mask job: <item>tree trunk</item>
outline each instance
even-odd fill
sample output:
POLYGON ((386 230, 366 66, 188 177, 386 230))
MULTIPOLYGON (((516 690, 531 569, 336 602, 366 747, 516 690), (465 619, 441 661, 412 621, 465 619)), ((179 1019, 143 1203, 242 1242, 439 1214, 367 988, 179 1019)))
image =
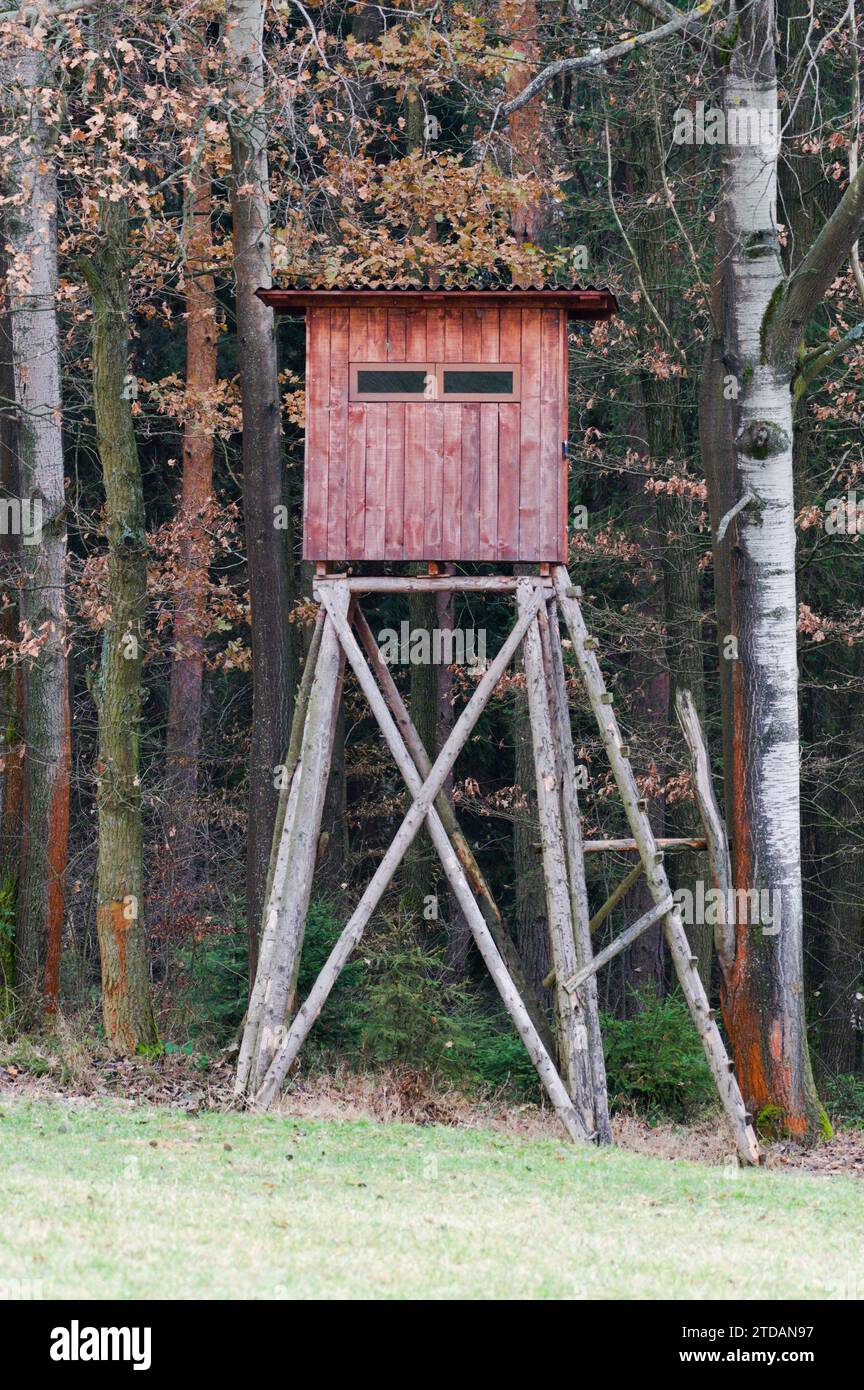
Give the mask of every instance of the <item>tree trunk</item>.
POLYGON ((8 219, 7 230, 13 266, 8 282, 18 424, 18 481, 22 506, 20 618, 29 633, 41 640, 38 654, 23 669, 25 747, 24 768, 25 825, 18 892, 18 923, 16 941, 16 988, 24 1022, 34 1024, 56 1007, 68 848, 70 743, 66 658, 66 537, 57 292, 57 192, 51 138, 38 97, 49 80, 43 52, 21 47, 14 61, 18 151, 14 172, 17 202, 8 219), (24 508, 33 508, 27 523, 24 508))
MULTIPOLYGON (((704 716, 704 695, 699 553, 695 542, 691 500, 661 491, 654 498, 657 538, 657 561, 663 580, 662 606, 665 631, 664 657, 668 671, 665 736, 676 728, 674 709, 677 689, 690 690, 700 716, 704 716)), ((668 209, 661 200, 662 188, 656 164, 661 155, 656 123, 660 120, 655 107, 654 117, 636 126, 630 170, 642 207, 633 239, 642 279, 661 319, 674 334, 678 316, 679 300, 673 249, 669 243, 668 209)), ((677 356, 676 346, 663 334, 643 298, 638 319, 639 344, 643 357, 640 381, 649 468, 661 470, 668 459, 684 462, 688 449, 685 410, 696 410, 685 379, 648 370, 647 360, 662 354, 677 356)), ((695 922, 686 929, 706 992, 710 993, 713 953, 713 927, 695 922)), ((705 856, 689 851, 675 856, 668 867, 673 888, 692 888, 697 877, 709 882, 705 856)), ((668 834, 684 837, 692 832, 696 812, 689 801, 662 807, 668 834)))
POLYGON ((106 1037, 118 1050, 130 1053, 157 1040, 149 993, 148 950, 143 911, 142 826, 139 747, 142 699, 141 684, 147 592, 145 519, 141 476, 130 401, 128 350, 128 282, 127 207, 124 200, 100 202, 100 245, 84 269, 93 299, 93 396, 97 441, 104 479, 106 532, 108 545, 108 619, 104 629, 101 663, 94 694, 98 715, 97 803, 98 817, 97 929, 102 969, 103 1018, 106 1037))
POLYGON ((760 0, 738 14, 724 77, 724 107, 765 113, 760 139, 726 146, 713 304, 715 329, 704 376, 701 415, 702 443, 714 535, 714 565, 720 641, 727 808, 734 886, 774 893, 778 920, 736 921, 734 962, 724 978, 723 1007, 741 1087, 753 1115, 803 1139, 817 1133, 821 1117, 807 1047, 803 999, 802 902, 800 847, 794 509, 793 492, 791 367, 767 359, 764 329, 783 282, 776 218, 777 141, 769 123, 777 117, 773 3, 760 0), (748 492, 752 498, 718 539, 719 523, 748 492))
POLYGON ((238 351, 243 414, 244 513, 251 610, 253 699, 247 856, 247 919, 250 985, 254 982, 259 934, 277 798, 274 773, 283 755, 288 734, 295 669, 287 619, 290 603, 289 557, 283 530, 276 528, 277 510, 283 503, 280 415, 274 314, 257 299, 256 290, 272 283, 267 129, 264 111, 263 42, 264 8, 260 0, 229 0, 225 32, 236 65, 231 90, 232 216, 238 351))
MULTIPOLYGON (((178 517, 182 530, 181 571, 174 621, 174 660, 171 671, 167 740, 167 778, 169 849, 173 892, 168 905, 169 914, 191 911, 196 879, 194 810, 198 789, 209 546, 204 518, 212 493, 213 431, 197 419, 194 411, 185 428, 182 489, 178 517)), ((212 272, 211 190, 209 165, 202 164, 193 192, 186 262, 187 352, 186 375, 188 395, 202 405, 215 386, 217 341, 215 284, 212 272)))
MULTIPOLYGON (((13 1012, 15 919, 20 861, 23 797, 23 684, 20 667, 11 663, 0 671, 0 890, 4 929, 0 935, 0 1027, 13 1012)), ((11 327, 8 310, 8 263, 2 247, 6 237, 0 232, 0 280, 3 286, 4 302, 0 318, 0 488, 4 497, 20 496, 18 481, 18 440, 11 327)), ((5 533, 0 538, 0 634, 5 642, 14 643, 18 637, 18 589, 17 576, 19 537, 5 533)))

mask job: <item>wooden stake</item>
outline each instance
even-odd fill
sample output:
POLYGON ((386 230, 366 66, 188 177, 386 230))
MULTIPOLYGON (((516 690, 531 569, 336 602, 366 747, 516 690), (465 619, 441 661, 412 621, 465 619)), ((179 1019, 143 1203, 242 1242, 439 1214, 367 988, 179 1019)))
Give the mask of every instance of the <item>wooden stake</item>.
MULTIPOLYGON (((586 880, 575 761, 557 604, 554 599, 539 613, 539 628, 548 675, 549 701, 561 788, 561 804, 576 956, 580 970, 591 964, 592 954, 590 913, 586 880)), ((601 1142, 612 1143, 606 1076, 596 980, 592 975, 577 994, 577 1006, 581 1011, 587 1031, 593 1086, 595 1127, 601 1142)))
MULTIPOLYGON (((278 799, 260 932, 257 968, 243 1029, 234 1088, 236 1096, 244 1095, 249 1083, 250 1072, 256 1051, 266 983, 269 977, 275 939, 275 925, 268 934, 267 927, 273 907, 273 885, 291 789, 294 785, 294 776, 301 749, 311 689, 317 663, 325 620, 324 609, 319 608, 292 714, 292 724, 284 766, 283 780, 278 799)), ((284 885, 280 883, 276 897, 281 898, 284 885)))
MULTIPOLYGON (((572 641, 574 653, 610 762, 633 836, 639 846, 647 884, 656 904, 669 897, 670 888, 647 813, 639 809, 640 796, 629 760, 621 753, 623 742, 612 707, 604 701, 605 686, 596 655, 584 645, 588 635, 577 599, 571 596, 572 587, 566 569, 556 565, 553 576, 556 593, 572 641)), ((689 1006, 722 1102, 734 1133, 739 1156, 747 1164, 759 1163, 759 1147, 717 1026, 713 1019, 697 968, 691 960, 689 944, 679 912, 674 908, 664 917, 664 932, 682 990, 689 1006)))
MULTIPOLYGON (((542 840, 547 912, 552 957, 558 981, 564 981, 578 969, 560 805, 560 784, 549 709, 546 679, 538 623, 534 620, 527 629, 523 644, 523 654, 536 777, 538 817, 542 840)), ((556 1012, 558 1024, 558 1057, 570 1096, 589 1132, 596 1133, 593 1075, 588 1046, 588 1034, 581 1003, 561 986, 556 991, 556 1012)), ((517 606, 522 615, 530 609, 532 584, 520 582, 517 588, 517 606)))
MULTIPOLYGON (((261 945, 261 958, 252 995, 241 1053, 243 1071, 238 1067, 238 1088, 258 1090, 282 1038, 296 979, 312 884, 345 660, 332 620, 323 626, 318 658, 310 688, 300 750, 292 776, 261 945)), ((334 610, 347 612, 348 593, 334 595, 334 610)))

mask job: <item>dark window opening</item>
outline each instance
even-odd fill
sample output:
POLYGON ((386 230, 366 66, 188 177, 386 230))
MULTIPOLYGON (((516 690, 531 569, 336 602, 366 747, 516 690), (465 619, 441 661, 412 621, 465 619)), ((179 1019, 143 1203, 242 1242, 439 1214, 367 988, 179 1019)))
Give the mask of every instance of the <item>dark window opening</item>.
POLYGON ((443 373, 443 394, 512 395, 514 391, 514 375, 512 371, 481 370, 473 371, 460 369, 451 371, 445 369, 443 373))
POLYGON ((357 392, 364 394, 415 394, 422 397, 426 391, 427 381, 427 373, 422 370, 361 370, 357 374, 357 392))

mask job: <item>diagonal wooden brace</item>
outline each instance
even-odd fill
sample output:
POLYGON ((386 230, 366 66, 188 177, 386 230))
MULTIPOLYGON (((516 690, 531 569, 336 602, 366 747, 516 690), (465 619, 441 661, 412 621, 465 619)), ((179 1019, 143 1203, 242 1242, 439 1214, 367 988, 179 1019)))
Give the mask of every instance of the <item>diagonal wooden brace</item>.
POLYGON ((571 977, 564 981, 564 989, 574 993, 587 980, 612 959, 628 947, 650 927, 669 912, 674 904, 671 894, 659 904, 655 904, 595 957, 592 962, 575 972, 571 977))
MULTIPOLYGON (((528 980, 518 949, 510 936, 501 913, 447 796, 442 789, 435 801, 435 808, 439 815, 497 947, 549 1055, 555 1055, 556 1043, 545 1015, 528 980)), ((354 627, 387 703, 421 778, 427 778, 432 768, 431 760, 365 617, 359 607, 353 608, 352 617, 354 627)))

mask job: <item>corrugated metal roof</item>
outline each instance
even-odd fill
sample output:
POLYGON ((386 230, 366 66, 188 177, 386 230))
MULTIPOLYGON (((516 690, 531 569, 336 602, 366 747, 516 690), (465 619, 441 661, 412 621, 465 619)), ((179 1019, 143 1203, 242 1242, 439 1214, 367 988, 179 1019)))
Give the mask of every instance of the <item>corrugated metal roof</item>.
POLYGON ((486 279, 440 286, 398 278, 386 282, 378 280, 334 283, 323 277, 298 277, 290 283, 278 282, 271 288, 257 290, 258 296, 278 313, 318 302, 353 296, 365 299, 389 298, 409 301, 415 298, 468 298, 505 300, 512 298, 547 300, 568 309, 572 316, 590 319, 608 318, 618 310, 617 299, 608 288, 547 279, 519 285, 486 279))
POLYGON ((403 290, 415 290, 429 293, 472 292, 492 291, 501 293, 531 290, 546 290, 609 293, 606 287, 590 285, 584 286, 570 279, 537 277, 519 284, 504 279, 500 274, 492 270, 475 274, 470 279, 450 281, 446 284, 435 284, 411 275, 398 276, 388 279, 353 280, 329 277, 323 274, 298 276, 289 280, 275 279, 272 289, 289 292, 307 290, 322 290, 347 292, 403 290))

